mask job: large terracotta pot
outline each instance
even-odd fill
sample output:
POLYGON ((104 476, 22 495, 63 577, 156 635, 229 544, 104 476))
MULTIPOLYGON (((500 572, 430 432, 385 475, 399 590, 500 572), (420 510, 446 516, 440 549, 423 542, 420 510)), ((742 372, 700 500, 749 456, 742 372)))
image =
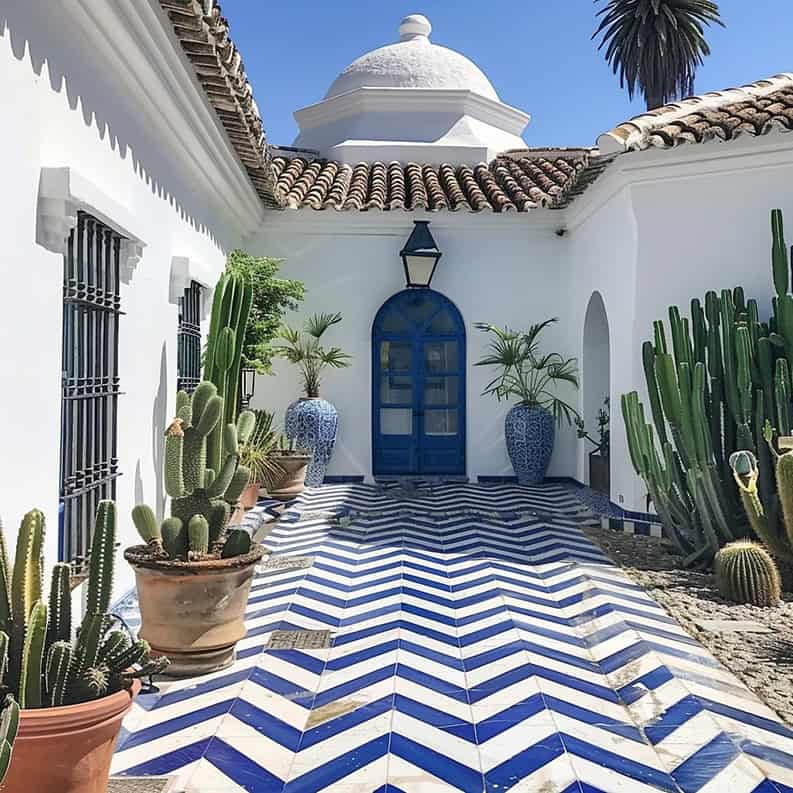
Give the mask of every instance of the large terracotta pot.
POLYGON ((113 751, 122 722, 141 686, 140 681, 135 680, 131 691, 124 690, 95 701, 60 707, 22 710, 18 734, 14 743, 10 768, 4 784, 0 788, 5 793, 106 793, 113 751))
POLYGON ((269 488, 268 493, 271 498, 282 501, 288 501, 295 498, 303 492, 305 485, 305 480, 308 466, 311 461, 311 455, 299 454, 273 454, 273 459, 286 473, 278 484, 269 488))
POLYGON ((225 559, 190 562, 147 559, 145 546, 135 546, 124 551, 135 572, 141 619, 139 636, 149 642, 155 654, 164 654, 172 661, 164 674, 177 677, 204 674, 226 668, 235 661, 235 644, 246 635, 244 616, 255 566, 265 552, 263 546, 256 544, 247 555, 225 559))
POLYGON ((259 497, 259 493, 261 486, 259 482, 251 482, 243 491, 239 499, 239 503, 243 510, 249 510, 256 506, 259 497))

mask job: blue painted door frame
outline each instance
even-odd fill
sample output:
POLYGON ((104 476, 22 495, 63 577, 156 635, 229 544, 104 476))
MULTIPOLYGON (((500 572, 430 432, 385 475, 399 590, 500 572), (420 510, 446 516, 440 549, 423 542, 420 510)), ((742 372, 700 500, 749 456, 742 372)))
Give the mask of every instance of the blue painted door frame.
POLYGON ((372 418, 373 472, 375 476, 444 475, 464 475, 466 471, 466 338, 464 322, 458 309, 448 298, 430 289, 406 289, 389 298, 377 312, 372 333, 372 418))

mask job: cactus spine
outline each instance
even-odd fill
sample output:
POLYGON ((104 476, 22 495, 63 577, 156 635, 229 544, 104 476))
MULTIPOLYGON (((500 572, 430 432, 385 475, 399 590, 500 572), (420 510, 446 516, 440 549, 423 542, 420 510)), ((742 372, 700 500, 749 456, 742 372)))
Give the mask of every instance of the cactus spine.
POLYGON ((778 604, 780 599, 780 580, 777 568, 772 558, 762 546, 750 541, 742 540, 727 545, 718 552, 715 562, 715 575, 719 591, 723 597, 738 603, 744 603, 760 606, 773 606, 778 604))
MULTIPOLYGON (((632 464, 647 486, 648 493, 674 544, 690 565, 707 566, 719 548, 749 530, 741 515, 728 460, 738 450, 749 450, 761 461, 756 495, 770 507, 763 515, 771 535, 777 537, 786 531, 782 518, 785 506, 778 475, 774 477, 765 435, 766 426, 771 427, 771 447, 778 435, 790 435, 793 414, 790 371, 793 364, 793 296, 781 212, 775 209, 771 215, 773 280, 775 293, 773 314, 768 323, 761 322, 756 301, 746 298, 741 288, 706 293, 704 307, 698 299, 691 300, 690 319, 682 317, 677 307, 669 308, 670 351, 663 322, 654 323, 654 339, 644 343, 642 354, 652 422, 648 422, 636 391, 622 396, 622 409, 632 464), (783 500, 780 510, 775 507, 777 499, 783 500)), ((757 536, 767 542, 757 531, 754 518, 760 514, 753 506, 746 510, 757 536)), ((793 459, 784 460, 782 475, 793 478, 793 459)), ((793 488, 787 507, 793 517, 793 488)), ((741 491, 742 503, 755 497, 741 491)))

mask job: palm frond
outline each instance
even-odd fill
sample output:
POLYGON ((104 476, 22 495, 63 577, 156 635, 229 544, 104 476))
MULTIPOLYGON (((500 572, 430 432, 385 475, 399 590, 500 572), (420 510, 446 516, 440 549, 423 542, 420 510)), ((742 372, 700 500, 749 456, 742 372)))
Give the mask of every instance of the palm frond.
POLYGON ((341 313, 337 312, 333 314, 327 313, 320 313, 309 316, 306 320, 304 327, 306 333, 318 339, 332 326, 342 321, 342 317, 341 313))
POLYGON ((600 20, 592 38, 600 37, 599 51, 605 49, 605 57, 615 75, 619 75, 621 87, 627 87, 630 99, 639 90, 646 99, 648 110, 693 93, 696 70, 711 51, 703 33, 705 27, 711 24, 723 25, 717 3, 710 0, 604 0, 605 4, 597 13, 600 20))

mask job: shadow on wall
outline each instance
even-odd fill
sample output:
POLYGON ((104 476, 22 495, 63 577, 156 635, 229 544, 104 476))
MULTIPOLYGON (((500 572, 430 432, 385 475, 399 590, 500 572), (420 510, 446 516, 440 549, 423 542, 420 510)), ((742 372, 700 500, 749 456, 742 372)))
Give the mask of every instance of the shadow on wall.
POLYGON ((152 144, 152 134, 142 125, 143 113, 134 114, 119 96, 119 86, 113 83, 109 70, 107 78, 87 61, 84 48, 77 46, 70 50, 63 46, 69 35, 54 17, 52 5, 37 0, 6 4, 6 8, 0 8, 0 37, 9 39, 14 56, 20 61, 28 61, 36 77, 41 77, 46 64, 51 91, 64 94, 72 111, 81 110, 84 123, 89 128, 95 127, 99 140, 105 140, 123 161, 130 152, 135 175, 158 197, 168 202, 183 220, 225 250, 231 246, 216 238, 208 211, 191 201, 194 190, 187 186, 166 185, 152 174, 171 174, 175 167, 166 152, 152 144))
MULTIPOLYGON (((153 508, 159 521, 165 516, 166 496, 164 489, 164 481, 161 474, 164 464, 164 435, 168 420, 168 375, 166 346, 164 342, 162 349, 159 381, 153 404, 151 433, 152 443, 152 461, 154 474, 155 490, 153 508)), ((134 490, 135 504, 152 504, 152 500, 146 499, 141 470, 141 462, 138 458, 135 471, 135 485, 134 490)))
POLYGON ((162 520, 165 512, 166 496, 164 489, 164 480, 161 473, 164 469, 164 449, 165 439, 164 435, 168 421, 168 373, 166 344, 163 343, 161 354, 160 375, 159 382, 152 410, 152 456, 156 485, 154 510, 158 520, 162 520))

